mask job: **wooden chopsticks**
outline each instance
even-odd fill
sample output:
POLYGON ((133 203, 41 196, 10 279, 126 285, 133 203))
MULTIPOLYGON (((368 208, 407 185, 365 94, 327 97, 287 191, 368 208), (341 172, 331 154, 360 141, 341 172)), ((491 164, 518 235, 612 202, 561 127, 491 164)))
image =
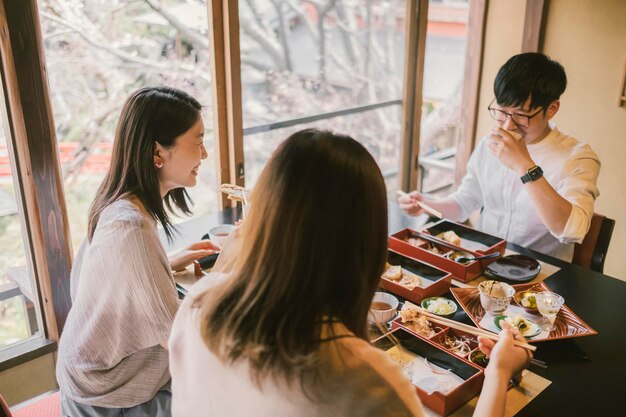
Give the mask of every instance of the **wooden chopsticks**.
MULTIPOLYGON (((478 336, 482 336, 495 341, 499 341, 499 336, 491 332, 471 326, 438 316, 420 307, 416 306, 415 308, 419 311, 419 313, 427 317, 432 322, 478 336)), ((536 346, 514 340, 513 345, 524 348, 532 352, 536 351, 536 346)))
MULTIPOLYGON (((414 201, 423 209, 435 217, 442 219, 443 217, 442 213, 427 204, 417 200, 414 201)), ((409 196, 409 194, 403 191, 397 189, 396 193, 400 196, 405 197, 409 196)))

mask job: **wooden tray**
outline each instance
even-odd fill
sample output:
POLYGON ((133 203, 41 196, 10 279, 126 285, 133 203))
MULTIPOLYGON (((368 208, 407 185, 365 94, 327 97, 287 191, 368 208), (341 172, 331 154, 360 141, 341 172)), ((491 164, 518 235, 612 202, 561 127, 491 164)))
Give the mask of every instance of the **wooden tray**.
MULTIPOLYGON (((598 333, 575 314, 564 304, 556 317, 555 324, 556 329, 551 332, 542 331, 540 334, 526 340, 530 343, 594 335, 598 333)), ((486 313, 480 302, 479 290, 476 288, 452 288, 450 290, 460 305, 477 327, 497 333, 497 329, 493 320, 494 317, 486 313)), ((503 315, 515 315, 519 313, 526 318, 538 324, 541 322, 542 318, 541 314, 532 314, 525 311, 512 300, 512 304, 503 315)), ((537 292, 546 291, 552 291, 544 282, 539 283, 528 283, 515 285, 511 286, 517 291, 532 290, 537 292)))

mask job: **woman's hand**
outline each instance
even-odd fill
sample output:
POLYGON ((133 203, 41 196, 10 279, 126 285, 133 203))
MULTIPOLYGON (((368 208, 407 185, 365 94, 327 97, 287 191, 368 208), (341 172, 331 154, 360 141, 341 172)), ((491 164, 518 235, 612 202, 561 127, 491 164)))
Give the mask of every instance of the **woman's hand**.
POLYGON ((479 347, 489 358, 489 364, 485 371, 488 374, 498 373, 507 379, 515 379, 528 365, 533 354, 528 350, 514 345, 513 341, 525 342, 525 340, 517 328, 512 327, 509 323, 502 321, 501 324, 503 329, 500 333, 500 339, 497 343, 490 339, 478 336, 479 347))
POLYGON ((193 262, 193 261, 220 251, 221 247, 208 240, 202 240, 204 241, 196 242, 188 247, 169 254, 168 257, 172 271, 177 271, 184 270, 187 266, 193 262))

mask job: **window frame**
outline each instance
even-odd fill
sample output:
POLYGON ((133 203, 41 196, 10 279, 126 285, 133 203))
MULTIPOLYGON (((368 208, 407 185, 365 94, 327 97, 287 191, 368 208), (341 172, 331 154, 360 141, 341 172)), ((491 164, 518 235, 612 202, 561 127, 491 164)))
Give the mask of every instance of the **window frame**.
MULTIPOLYGON (((0 5, 0 36, 1 73, 11 139, 14 143, 18 178, 22 186, 25 214, 41 310, 44 322, 43 333, 49 339, 57 342, 70 307, 69 281, 72 253, 65 198, 46 71, 37 0, 1 0, 0 5)), ((218 184, 229 183, 245 186, 244 151, 241 92, 238 2, 207 0, 207 8, 211 54, 211 72, 214 80, 213 101, 218 184)), ((401 189, 416 189, 419 182, 418 154, 419 150, 426 25, 428 13, 428 0, 407 0, 406 55, 403 92, 402 155, 399 165, 401 189)), ((460 181, 475 142, 479 94, 488 0, 471 0, 466 65, 466 77, 463 88, 460 134, 457 147, 456 185, 460 181)), ((522 51, 529 47, 540 51, 548 0, 527 0, 522 51)), ((220 200, 220 210, 229 207, 233 203, 223 196, 220 200)))
POLYGON ((72 260, 72 252, 59 158, 47 80, 44 69, 45 65, 36 0, 3 0, 0 4, 0 53, 1 57, 0 68, 8 126, 7 135, 16 168, 17 181, 19 185, 28 242, 27 255, 31 256, 38 298, 32 301, 38 303, 44 324, 42 332, 46 339, 58 341, 61 332, 71 305, 69 286, 69 277, 72 260))

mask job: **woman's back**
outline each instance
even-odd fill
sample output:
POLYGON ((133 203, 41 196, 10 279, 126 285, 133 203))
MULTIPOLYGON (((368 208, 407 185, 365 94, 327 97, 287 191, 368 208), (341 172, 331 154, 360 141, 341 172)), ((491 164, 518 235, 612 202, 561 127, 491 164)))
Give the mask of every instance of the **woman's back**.
POLYGON ((319 400, 312 400, 302 391, 298 379, 290 386, 281 378, 265 377, 261 383, 261 387, 257 386, 251 376, 250 367, 245 359, 232 365, 225 364, 208 349, 201 336, 198 310, 192 306, 193 298, 222 281, 228 279, 227 275, 213 273, 196 284, 181 307, 174 322, 170 339, 170 363, 173 385, 173 416, 201 415, 226 417, 252 415, 256 417, 295 416, 409 416, 422 415, 422 410, 414 389, 401 372, 383 353, 352 334, 341 324, 335 323, 334 332, 338 339, 322 344, 320 355, 322 373, 317 386, 319 400))

